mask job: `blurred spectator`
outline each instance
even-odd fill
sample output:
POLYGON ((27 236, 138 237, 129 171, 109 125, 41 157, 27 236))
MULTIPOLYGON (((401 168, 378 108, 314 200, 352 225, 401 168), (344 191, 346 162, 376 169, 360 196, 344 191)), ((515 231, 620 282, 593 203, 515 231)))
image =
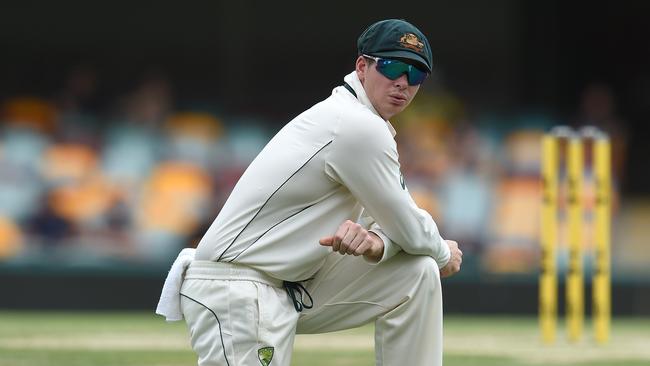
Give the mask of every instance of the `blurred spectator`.
POLYGON ((495 172, 491 171, 493 165, 490 160, 490 156, 485 154, 490 151, 487 143, 476 128, 467 123, 461 123, 455 131, 450 144, 450 168, 442 181, 440 193, 443 208, 442 225, 445 231, 445 235, 463 244, 464 252, 469 253, 479 253, 488 232, 488 219, 492 205, 493 188, 495 172))
POLYGON ((616 106, 616 102, 612 90, 608 85, 601 83, 593 83, 586 86, 581 94, 578 114, 574 121, 574 127, 594 126, 600 129, 609 135, 611 141, 612 155, 612 162, 613 176, 617 182, 622 184, 624 174, 628 136, 627 125, 617 113, 616 106))
POLYGON ((35 237, 40 244, 45 247, 49 247, 65 245, 70 238, 77 233, 77 229, 72 221, 60 214, 55 207, 58 203, 53 194, 47 194, 39 211, 32 217, 27 222, 26 228, 29 232, 31 237, 35 237))
POLYGON ((467 253, 478 252, 486 239, 487 219, 491 203, 492 177, 496 174, 489 170, 496 165, 492 163, 495 158, 489 149, 489 145, 481 136, 478 129, 466 120, 464 107, 460 100, 440 87, 432 91, 419 94, 411 109, 399 116, 396 125, 398 132, 397 136, 402 170, 408 183, 410 192, 419 206, 429 211, 437 222, 445 237, 459 241, 467 253))
POLYGON ((539 163, 541 159, 541 139, 544 131, 536 129, 522 129, 514 131, 507 135, 503 145, 503 153, 501 157, 503 165, 503 173, 498 182, 492 199, 495 203, 492 210, 489 214, 489 242, 485 248, 482 260, 484 266, 487 270, 497 272, 515 272, 526 273, 536 268, 538 261, 539 216, 540 206, 541 186, 539 178, 539 163))
POLYGON ((396 117, 395 127, 397 131, 396 139, 398 143, 402 172, 409 180, 424 181, 432 187, 438 187, 441 179, 445 176, 450 166, 450 138, 457 123, 465 117, 464 107, 460 100, 440 87, 431 92, 420 93, 407 110, 396 117))
POLYGON ((57 139, 73 142, 86 144, 94 147, 98 146, 100 137, 97 133, 97 129, 99 122, 98 117, 99 106, 98 87, 98 78, 94 69, 90 66, 82 65, 73 68, 66 77, 62 88, 55 98, 59 112, 60 127, 57 131, 57 139))
POLYGON ((158 72, 152 71, 147 74, 136 88, 123 97, 118 100, 117 109, 116 109, 118 121, 125 125, 134 124, 152 132, 161 127, 163 122, 171 112, 173 105, 173 98, 171 85, 167 77, 158 72))
POLYGON ((166 147, 162 135, 162 129, 163 123, 172 112, 173 99, 171 85, 164 75, 154 72, 149 72, 134 89, 118 99, 114 109, 109 117, 107 129, 103 131, 104 145, 101 154, 101 167, 106 176, 120 191, 128 205, 134 205, 138 198, 143 183, 151 173, 166 147))
POLYGON ((93 116, 99 109, 97 92, 98 86, 98 78, 96 72, 92 67, 85 65, 80 65, 71 70, 65 79, 64 84, 57 98, 57 103, 62 115, 72 115, 93 116))
POLYGON ((535 270, 539 261, 538 254, 538 243, 541 185, 537 177, 520 177, 511 179, 506 179, 500 182, 493 199, 496 203, 489 217, 489 244, 484 248, 482 262, 485 269, 492 272, 519 273, 529 273, 535 270))

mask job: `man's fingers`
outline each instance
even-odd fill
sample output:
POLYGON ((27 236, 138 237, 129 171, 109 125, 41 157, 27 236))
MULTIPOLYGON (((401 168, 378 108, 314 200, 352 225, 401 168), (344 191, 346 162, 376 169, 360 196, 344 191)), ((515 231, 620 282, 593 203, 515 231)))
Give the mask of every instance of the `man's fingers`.
POLYGON ((339 227, 333 238, 333 246, 332 244, 333 251, 339 251, 342 242, 344 238, 348 231, 348 225, 347 221, 340 225, 339 227))
POLYGON ((359 224, 351 224, 342 242, 341 247, 339 251, 340 254, 352 254, 354 251, 363 240, 363 232, 360 232, 363 230, 359 224))
POLYGON ((440 272, 442 277, 449 277, 459 272, 461 269, 463 253, 459 248, 458 243, 452 240, 446 240, 451 252, 451 257, 449 262, 446 266, 442 268, 440 272))
POLYGON ((349 229, 341 239, 340 245, 337 251, 341 254, 345 254, 351 240, 352 240, 353 234, 349 229))
POLYGON ((364 241, 367 235, 363 232, 357 232, 348 246, 346 252, 346 254, 354 254, 357 249, 364 241))
POLYGON ((343 224, 341 224, 334 235, 325 237, 319 239, 319 244, 323 246, 327 246, 331 247, 333 252, 338 252, 343 255, 347 254, 352 255, 361 255, 365 253, 371 245, 369 244, 365 244, 369 239, 369 234, 361 225, 350 220, 346 220, 343 224))
POLYGON ((365 253, 370 247, 371 246, 371 242, 368 240, 364 240, 355 250, 353 254, 356 256, 359 256, 365 254, 365 253))

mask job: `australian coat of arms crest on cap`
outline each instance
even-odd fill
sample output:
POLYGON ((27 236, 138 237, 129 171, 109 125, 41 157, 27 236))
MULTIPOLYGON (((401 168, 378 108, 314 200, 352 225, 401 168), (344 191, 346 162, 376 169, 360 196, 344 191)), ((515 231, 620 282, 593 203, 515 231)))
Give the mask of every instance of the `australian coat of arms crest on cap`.
POLYGON ((399 42, 403 47, 411 49, 418 52, 422 52, 423 47, 424 49, 424 44, 419 40, 415 34, 410 33, 406 33, 401 37, 399 42))

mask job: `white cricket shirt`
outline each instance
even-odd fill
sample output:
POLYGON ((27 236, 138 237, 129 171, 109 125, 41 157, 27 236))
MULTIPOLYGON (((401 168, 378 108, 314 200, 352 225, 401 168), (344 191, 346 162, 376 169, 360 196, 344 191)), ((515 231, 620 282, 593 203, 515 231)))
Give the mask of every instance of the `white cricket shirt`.
POLYGON ((343 79, 356 91, 357 98, 343 86, 334 88, 331 96, 297 116, 277 133, 248 167, 236 185, 224 206, 198 245, 195 259, 231 262, 246 265, 286 281, 299 281, 309 278, 318 270, 331 249, 320 245, 319 239, 334 234, 341 223, 348 219, 357 222, 363 222, 384 240, 385 248, 381 263, 401 250, 414 255, 427 255, 433 257, 441 268, 448 263, 450 255, 449 248, 440 235, 433 219, 426 211, 417 207, 406 188, 401 174, 393 127, 380 117, 370 102, 356 73, 352 72, 343 79))

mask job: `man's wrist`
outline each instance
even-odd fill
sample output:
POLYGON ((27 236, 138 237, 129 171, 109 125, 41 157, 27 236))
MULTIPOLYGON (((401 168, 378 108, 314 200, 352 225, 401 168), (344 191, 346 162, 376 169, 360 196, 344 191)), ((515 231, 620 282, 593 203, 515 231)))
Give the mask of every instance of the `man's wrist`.
POLYGON ((368 260, 375 263, 380 261, 383 256, 384 252, 384 243, 382 239, 375 233, 371 231, 369 232, 373 238, 375 243, 371 247, 368 254, 364 254, 364 256, 368 260))

